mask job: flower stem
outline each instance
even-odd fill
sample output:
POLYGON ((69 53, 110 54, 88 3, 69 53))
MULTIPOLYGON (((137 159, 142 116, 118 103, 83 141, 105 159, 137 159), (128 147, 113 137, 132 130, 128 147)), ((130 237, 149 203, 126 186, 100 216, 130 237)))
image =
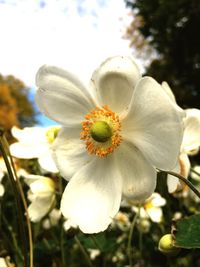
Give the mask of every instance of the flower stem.
POLYGON ((0 129, 0 150, 2 154, 8 173, 14 194, 14 196, 16 201, 17 209, 18 212, 17 213, 19 220, 19 232, 21 237, 23 249, 24 261, 24 267, 27 267, 28 265, 28 261, 27 254, 28 256, 27 249, 27 243, 25 227, 24 223, 23 212, 21 205, 21 200, 20 198, 18 185, 16 184, 12 169, 8 158, 7 155, 7 150, 5 147, 3 136, 4 132, 0 129))
POLYGON ((194 173, 200 177, 200 173, 195 170, 192 168, 189 170, 194 173))
POLYGON ((181 175, 171 171, 168 171, 158 170, 159 172, 169 174, 173 176, 174 176, 182 181, 187 185, 188 185, 188 186, 200 199, 200 193, 192 183, 187 179, 181 175))
POLYGON ((128 243, 127 248, 128 252, 129 262, 130 267, 132 267, 132 257, 131 244, 133 233, 134 228, 136 224, 136 222, 140 212, 139 213, 140 209, 139 207, 139 210, 135 215, 131 224, 130 229, 129 235, 128 238, 128 243))
POLYGON ((65 253, 64 244, 64 229, 62 225, 60 237, 60 241, 61 255, 62 262, 63 266, 64 266, 68 265, 66 263, 65 253))
POLYGON ((89 256, 85 250, 85 249, 82 245, 77 236, 74 237, 74 238, 79 247, 85 258, 88 264, 88 266, 93 267, 93 265, 91 261, 89 256))
POLYGON ((12 156, 11 156, 8 143, 7 140, 3 134, 2 140, 3 139, 5 149, 6 148, 8 156, 9 156, 11 165, 13 170, 14 175, 19 191, 22 201, 25 210, 25 214, 27 226, 28 231, 29 245, 29 258, 30 256, 29 263, 29 267, 33 267, 33 247, 32 232, 30 219, 29 215, 28 208, 24 193, 20 182, 16 172, 12 156))

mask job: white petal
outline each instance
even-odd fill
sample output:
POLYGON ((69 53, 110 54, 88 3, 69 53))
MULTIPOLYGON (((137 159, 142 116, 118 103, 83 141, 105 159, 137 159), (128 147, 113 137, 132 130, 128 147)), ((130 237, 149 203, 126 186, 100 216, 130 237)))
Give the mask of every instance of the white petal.
POLYGON ((4 194, 5 193, 5 189, 3 185, 1 183, 0 185, 0 196, 1 198, 4 194))
POLYGON ((38 179, 31 183, 30 186, 31 192, 36 195, 43 196, 48 196, 54 193, 55 189, 55 184, 52 179, 45 177, 40 178, 42 179, 38 179))
POLYGON ((63 127, 60 131, 55 141, 54 142, 52 147, 54 160, 61 174, 65 179, 69 180, 75 172, 76 172, 84 165, 91 161, 93 157, 89 155, 82 140, 80 140, 80 128, 73 129, 65 128, 63 127))
POLYGON ((38 158, 38 161, 40 165, 43 170, 48 172, 57 173, 58 171, 58 170, 54 161, 50 150, 46 152, 48 152, 49 153, 45 153, 38 158))
MULTIPOLYGON (((179 179, 174 176, 170 174, 168 174, 167 177, 167 182, 168 192, 170 193, 174 193, 178 188, 181 185, 179 179)), ((179 160, 176 165, 172 170, 173 172, 180 173, 180 165, 179 160)))
POLYGON ((84 233, 97 233, 106 229, 111 222, 113 217, 115 216, 119 209, 121 198, 121 178, 112 158, 111 156, 106 158, 96 158, 91 162, 82 168, 75 174, 66 187, 61 202, 61 210, 64 216, 77 224, 84 233))
POLYGON ((5 259, 1 257, 0 258, 0 266, 3 267, 7 267, 8 266, 5 259))
POLYGON ((177 161, 183 136, 183 128, 182 117, 184 116, 184 112, 178 111, 174 103, 169 98, 158 83, 153 79, 149 77, 145 77, 140 80, 135 89, 129 112, 122 125, 122 134, 124 138, 130 141, 140 150, 150 163, 156 167, 164 170, 171 169, 174 167, 177 161))
POLYGON ((161 208, 157 207, 152 207, 148 209, 146 209, 146 211, 148 214, 150 218, 153 222, 160 223, 162 221, 163 213, 161 208))
POLYGON ((166 81, 163 81, 161 85, 162 85, 162 87, 171 100, 175 103, 176 103, 176 100, 174 95, 170 87, 166 81))
POLYGON ((33 202, 29 205, 28 210, 29 215, 32 222, 38 222, 49 212, 53 205, 55 200, 55 195, 50 195, 46 197, 39 197, 35 198, 33 202))
POLYGON ((197 165, 193 167, 193 170, 198 173, 195 173, 191 171, 191 175, 190 173, 192 179, 196 180, 196 181, 200 182, 200 166, 198 165, 197 165))
POLYGON ((137 82, 141 76, 139 70, 137 66, 131 57, 116 56, 108 59, 104 62, 101 65, 94 73, 92 77, 92 84, 97 92, 97 95, 101 105, 107 105, 115 112, 120 113, 126 110, 130 102, 133 92, 134 87, 137 82))
POLYGON ((39 88, 36 95, 36 101, 40 109, 45 115, 58 122, 67 126, 70 126, 78 124, 82 121, 85 115, 94 107, 94 103, 91 97, 86 89, 82 84, 75 76, 68 72, 53 66, 44 65, 44 66, 40 68, 36 76, 36 84, 39 88))
POLYGON ((165 205, 166 204, 166 200, 162 197, 161 196, 160 194, 155 192, 155 193, 152 194, 151 204, 155 207, 160 207, 165 205))
POLYGON ((187 109, 186 112, 186 117, 184 121, 185 127, 183 139, 182 147, 184 151, 188 153, 193 150, 198 149, 200 145, 200 110, 198 109, 187 109))
POLYGON ((14 137, 19 141, 24 143, 27 144, 34 144, 43 143, 47 143, 46 136, 46 128, 38 127, 26 127, 22 129, 19 128, 15 126, 13 128, 12 126, 11 132, 13 136, 14 137), (37 138, 34 137, 38 136, 37 137, 37 138))
POLYGON ((150 165, 139 150, 130 143, 124 141, 117 150, 115 154, 117 160, 117 164, 122 176, 123 184, 123 192, 124 196, 133 200, 140 201, 144 200, 150 196, 153 192, 156 186, 156 177, 157 177, 155 169, 150 165))
POLYGON ((17 142, 10 145, 10 151, 11 155, 17 158, 26 159, 38 158, 40 156, 48 150, 48 145, 46 144, 38 144, 40 143, 34 144, 28 144, 21 142, 17 142))

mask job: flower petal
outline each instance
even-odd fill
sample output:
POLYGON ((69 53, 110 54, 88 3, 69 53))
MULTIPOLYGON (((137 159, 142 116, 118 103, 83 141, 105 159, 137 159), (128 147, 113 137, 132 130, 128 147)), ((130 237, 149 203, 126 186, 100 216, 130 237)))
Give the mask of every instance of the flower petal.
POLYGON ((125 197, 129 198, 134 201, 142 201, 148 198, 152 194, 155 189, 156 185, 156 172, 154 168, 150 165, 139 150, 135 147, 134 147, 132 143, 124 141, 120 146, 115 153, 117 165, 121 173, 123 181, 123 193, 125 197))
POLYGON ((161 208, 159 207, 152 207, 148 209, 146 209, 146 211, 152 221, 156 223, 160 223, 162 221, 163 213, 161 208))
POLYGON ((166 81, 163 81, 161 85, 164 90, 171 100, 175 103, 176 103, 175 95, 173 93, 170 87, 166 81))
POLYGON ((17 142, 10 145, 10 151, 11 155, 17 158, 26 159, 38 158, 42 154, 46 153, 47 149, 48 151, 48 146, 45 144, 36 143, 38 144, 28 144, 20 142, 17 142))
POLYGON ((133 92, 134 87, 137 82, 141 76, 139 70, 137 66, 131 57, 116 56, 108 59, 100 65, 100 66, 94 73, 92 77, 93 87, 94 85, 101 106, 107 105, 115 112, 120 113, 126 110, 130 102, 133 92))
POLYGON ((39 197, 35 198, 33 202, 29 205, 28 210, 29 215, 32 222, 38 222, 49 212, 53 205, 55 200, 55 195, 49 195, 45 197, 39 197))
POLYGON ((35 145, 39 143, 47 143, 46 134, 47 129, 46 128, 38 127, 26 127, 22 129, 19 128, 15 126, 13 128, 12 126, 11 132, 13 136, 14 137, 19 141, 28 145, 29 144, 33 144, 35 145), (37 138, 34 137, 38 136, 37 137, 37 138))
POLYGON ((60 131, 52 146, 53 154, 54 161, 61 174, 65 179, 69 180, 73 175, 76 172, 83 166, 85 165, 92 160, 93 157, 87 153, 84 142, 80 139, 80 132, 81 132, 80 128, 71 128, 71 129, 63 127, 60 131))
POLYGON ((42 169, 43 170, 47 172, 57 173, 58 171, 58 170, 54 161, 50 150, 48 151, 47 152, 47 153, 42 154, 38 159, 39 164, 42 169))
POLYGON ((132 142, 143 154, 150 163, 154 166, 161 169, 166 170, 172 169, 176 164, 178 159, 183 133, 183 127, 182 118, 185 113, 181 110, 177 110, 176 106, 169 98, 160 85, 153 78, 145 77, 140 80, 135 89, 128 115, 123 121, 122 128, 122 132, 123 138, 132 142))
POLYGON ((40 109, 45 115, 58 122, 67 126, 71 126, 81 122, 86 114, 95 106, 93 101, 86 88, 82 84, 75 76, 68 72, 56 67, 44 65, 39 70, 36 76, 36 84, 39 88, 36 95, 36 101, 40 109))
MULTIPOLYGON (((179 180, 179 179, 174 176, 170 174, 168 174, 167 177, 167 182, 168 192, 170 193, 174 193, 181 185, 180 181, 179 180)), ((172 170, 173 172, 180 173, 181 168, 180 165, 180 161, 178 161, 176 165, 172 170)))
POLYGON ((112 156, 103 159, 97 158, 83 167, 75 174, 66 187, 61 202, 61 210, 64 216, 72 221, 79 226, 80 229, 85 233, 97 233, 106 229, 111 222, 113 217, 115 216, 119 209, 121 198, 121 178, 117 168, 116 167, 112 156))
POLYGON ((185 127, 183 139, 182 147, 185 152, 190 153, 190 151, 198 149, 200 145, 200 110, 198 109, 186 109, 186 117, 184 121, 185 127))

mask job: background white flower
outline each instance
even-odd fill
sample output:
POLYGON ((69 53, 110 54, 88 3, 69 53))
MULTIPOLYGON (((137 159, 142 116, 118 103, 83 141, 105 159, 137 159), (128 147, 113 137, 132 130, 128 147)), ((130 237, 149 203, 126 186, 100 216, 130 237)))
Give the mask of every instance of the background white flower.
POLYGON ((55 203, 55 185, 54 181, 50 178, 38 175, 27 175, 25 178, 25 182, 29 185, 30 189, 28 192, 28 199, 29 199, 31 203, 28 207, 28 211, 30 218, 31 222, 38 222, 46 215, 50 212, 53 207, 55 203))
MULTIPOLYGON (((198 153, 200 145, 200 110, 198 109, 185 109, 184 111, 186 115, 183 120, 184 124, 184 131, 183 138, 181 146, 179 160, 176 165, 174 169, 172 171, 178 172, 179 173, 183 176, 187 178, 189 174, 191 165, 190 162, 188 155, 190 156, 198 153)), ((181 184, 179 180, 175 177, 171 175, 168 175, 168 178, 167 183, 169 192, 171 193, 175 192, 178 188, 181 188, 181 184)), ((162 87, 172 101, 177 107, 177 109, 182 110, 176 103, 176 100, 174 95, 171 89, 167 83, 163 81, 162 86, 162 87)))
POLYGON ((132 208, 134 212, 140 212, 140 217, 142 219, 148 219, 150 218, 152 222, 159 223, 162 221, 163 217, 163 212, 161 206, 162 208, 165 204, 166 206, 166 200, 158 193, 153 193, 150 198, 149 197, 139 209, 139 207, 137 206, 132 206, 132 208), (140 209, 140 211, 138 210, 140 209))
POLYGON ((93 233, 102 231, 106 229, 119 209, 122 194, 130 198, 141 201, 149 197, 154 191, 156 184, 156 168, 167 170, 173 168, 176 164, 182 140, 183 127, 182 122, 182 113, 167 96, 158 83, 150 77, 141 78, 138 68, 131 57, 116 56, 105 61, 93 74, 89 88, 87 88, 72 74, 56 67, 46 66, 41 67, 36 76, 36 83, 39 88, 36 97, 37 104, 43 113, 63 125, 53 145, 55 160, 58 168, 65 179, 70 180, 64 192, 61 203, 61 211, 65 217, 73 220, 84 233, 93 233))
POLYGON ((38 158, 38 161, 42 169, 49 172, 57 173, 58 171, 53 159, 52 156, 51 146, 54 140, 52 134, 53 136, 54 128, 57 132, 58 126, 53 126, 51 127, 44 128, 40 127, 25 127, 24 129, 20 129, 16 127, 12 127, 12 135, 19 141, 10 145, 10 149, 12 156, 16 157, 17 158, 27 159, 38 158))

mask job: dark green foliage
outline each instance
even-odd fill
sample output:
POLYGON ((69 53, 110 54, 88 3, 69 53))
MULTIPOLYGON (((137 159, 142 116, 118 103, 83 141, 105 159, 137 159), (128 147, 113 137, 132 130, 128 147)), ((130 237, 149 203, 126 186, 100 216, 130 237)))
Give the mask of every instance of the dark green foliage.
POLYGON ((200 40, 199 36, 200 16, 200 1, 196 0, 154 0, 150 1, 142 0, 135 0, 134 3, 126 0, 127 4, 132 7, 135 13, 143 18, 144 22, 139 29, 142 35, 150 40, 150 44, 158 53, 158 59, 151 62, 146 71, 146 74, 152 76, 160 82, 167 81, 176 95, 177 101, 182 107, 193 107, 200 108, 200 40))
POLYGON ((174 234, 175 240, 175 246, 185 248, 200 248, 200 214, 196 214, 185 218, 176 222, 174 222, 174 224, 172 228, 172 233, 174 234))

